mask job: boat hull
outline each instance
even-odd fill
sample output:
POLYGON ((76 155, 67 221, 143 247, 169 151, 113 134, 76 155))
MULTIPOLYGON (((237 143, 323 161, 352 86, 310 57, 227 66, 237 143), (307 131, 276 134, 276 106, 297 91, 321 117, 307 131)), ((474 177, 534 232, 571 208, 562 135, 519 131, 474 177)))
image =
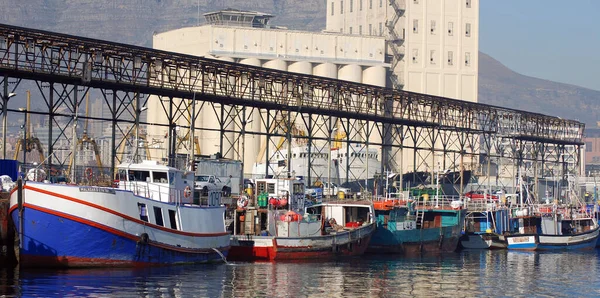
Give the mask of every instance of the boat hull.
MULTIPOLYGON (((222 262, 229 251, 229 235, 225 232, 212 235, 204 235, 160 227, 131 217, 116 208, 110 208, 100 204, 103 200, 89 195, 87 199, 83 196, 79 196, 74 188, 66 185, 68 196, 61 192, 61 187, 51 187, 52 192, 40 185, 25 186, 23 208, 19 210, 15 191, 11 199, 10 215, 15 225, 17 234, 21 240, 19 246, 19 262, 22 267, 64 268, 81 267, 137 267, 195 263, 222 262)), ((137 199, 129 192, 117 199, 130 199, 134 202, 119 201, 119 204, 136 204, 137 199)))
POLYGON ((464 249, 503 249, 507 248, 506 242, 503 236, 496 235, 492 234, 481 234, 472 233, 462 236, 460 244, 464 249))
POLYGON ((328 259, 347 256, 356 256, 364 254, 375 228, 374 223, 356 229, 348 230, 327 235, 307 237, 287 237, 265 236, 240 235, 232 237, 230 250, 228 256, 228 260, 237 261, 264 261, 287 260, 316 259, 328 259))
POLYGON ((458 248, 461 226, 457 226, 404 230, 391 231, 382 227, 378 227, 370 242, 367 253, 390 253, 408 255, 430 254, 454 252, 458 248))
POLYGON ((594 229, 594 230, 584 233, 573 235, 551 235, 521 234, 506 236, 508 247, 508 249, 518 250, 539 251, 555 251, 578 250, 590 250, 594 249, 600 232, 599 228, 594 229))

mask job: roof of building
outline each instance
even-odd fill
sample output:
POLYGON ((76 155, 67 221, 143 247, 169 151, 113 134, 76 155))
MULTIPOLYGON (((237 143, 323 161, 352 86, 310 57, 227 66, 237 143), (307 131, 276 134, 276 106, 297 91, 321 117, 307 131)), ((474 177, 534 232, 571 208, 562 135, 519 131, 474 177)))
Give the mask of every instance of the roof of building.
POLYGON ((227 8, 219 11, 205 13, 204 15, 205 19, 208 24, 249 27, 261 28, 265 28, 269 27, 268 22, 275 16, 273 15, 255 11, 246 11, 237 9, 227 8))

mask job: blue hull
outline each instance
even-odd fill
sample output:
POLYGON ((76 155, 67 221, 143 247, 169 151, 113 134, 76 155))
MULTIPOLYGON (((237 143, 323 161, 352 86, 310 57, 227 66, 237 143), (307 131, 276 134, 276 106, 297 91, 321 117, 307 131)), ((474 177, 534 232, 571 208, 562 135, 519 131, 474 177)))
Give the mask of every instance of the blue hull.
POLYGON ((572 245, 559 245, 537 244, 519 244, 509 245, 507 249, 518 250, 524 250, 547 251, 558 251, 581 250, 590 250, 594 249, 596 245, 596 241, 590 241, 586 242, 572 245))
MULTIPOLYGON (((512 250, 545 251, 566 251, 587 250, 591 250, 595 248, 597 242, 598 236, 591 238, 578 240, 577 242, 572 242, 566 243, 566 240, 571 236, 553 236, 541 235, 541 237, 553 237, 557 239, 565 238, 565 242, 561 243, 562 242, 553 241, 553 243, 542 241, 540 241, 540 235, 531 235, 518 235, 511 238, 528 237, 535 237, 535 242, 517 243, 513 243, 507 240, 508 244, 507 248, 512 250)), ((585 233, 581 235, 593 235, 593 233, 585 233)))
POLYGON ((411 255, 425 253, 454 252, 458 246, 460 235, 460 226, 451 226, 449 227, 392 231, 382 227, 378 227, 371 239, 367 252, 372 253, 397 253, 411 255))
POLYGON ((573 245, 551 245, 540 243, 537 248, 536 250, 541 251, 556 251, 577 250, 590 250, 594 249, 596 244, 596 240, 591 240, 589 241, 580 243, 573 245))
MULTIPOLYGON (((87 267, 124 266, 133 267, 192 263, 223 262, 223 257, 216 251, 211 249, 195 250, 187 249, 146 240, 141 237, 124 233, 101 225, 85 224, 68 218, 47 213, 33 209, 27 208, 24 211, 24 233, 19 257, 21 266, 30 267, 87 267)), ((20 227, 18 211, 14 210, 11 215, 17 229, 17 235, 20 227)), ((227 255, 228 247, 221 248, 220 254, 227 255)))

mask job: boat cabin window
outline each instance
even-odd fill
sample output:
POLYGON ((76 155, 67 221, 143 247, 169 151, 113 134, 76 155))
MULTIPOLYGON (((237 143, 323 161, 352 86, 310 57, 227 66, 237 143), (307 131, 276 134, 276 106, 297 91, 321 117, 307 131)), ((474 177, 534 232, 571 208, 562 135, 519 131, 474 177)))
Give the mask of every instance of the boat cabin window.
POLYGON ((266 182, 262 181, 258 181, 256 184, 257 189, 257 193, 262 193, 266 191, 266 182))
POLYGON ((117 173, 116 181, 117 180, 122 181, 126 181, 127 179, 127 171, 124 169, 119 169, 117 173))
POLYGON ((269 193, 275 193, 275 183, 267 183, 267 187, 266 191, 269 193))
POLYGON ((163 226, 164 226, 162 213, 162 209, 159 207, 153 207, 155 217, 156 225, 163 226))
POLYGON ((293 193, 296 194, 304 194, 304 188, 302 184, 294 184, 293 187, 293 193))
POLYGON ((140 216, 140 220, 147 222, 148 222, 148 216, 146 206, 146 204, 140 203, 138 203, 138 209, 140 216))
POLYGON ((158 183, 168 183, 168 177, 167 172, 152 172, 153 180, 153 182, 158 183))
POLYGON ((149 181, 146 179, 150 179, 150 173, 149 171, 139 170, 129 170, 129 181, 149 181))
POLYGON ((177 229, 176 213, 175 210, 170 210, 169 208, 168 213, 169 213, 170 227, 173 229, 177 229))

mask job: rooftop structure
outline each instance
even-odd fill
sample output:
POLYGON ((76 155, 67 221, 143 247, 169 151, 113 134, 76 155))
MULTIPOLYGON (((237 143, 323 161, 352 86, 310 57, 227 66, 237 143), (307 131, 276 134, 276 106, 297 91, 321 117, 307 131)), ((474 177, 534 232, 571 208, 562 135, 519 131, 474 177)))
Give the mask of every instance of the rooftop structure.
POLYGON ((275 16, 254 11, 246 11, 228 8, 228 9, 208 13, 204 14, 205 19, 207 24, 214 25, 235 26, 242 27, 265 28, 269 28, 269 20, 275 16))

